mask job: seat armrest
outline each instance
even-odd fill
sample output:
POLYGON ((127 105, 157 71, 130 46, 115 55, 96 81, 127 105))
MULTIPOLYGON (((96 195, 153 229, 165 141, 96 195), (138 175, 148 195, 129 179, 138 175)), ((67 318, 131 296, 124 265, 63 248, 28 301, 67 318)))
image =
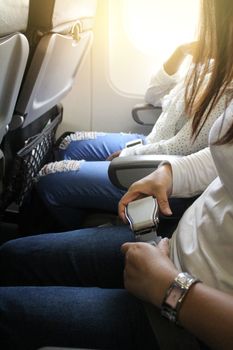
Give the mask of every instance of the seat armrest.
POLYGON ((146 126, 153 126, 156 121, 161 113, 162 111, 162 107, 158 106, 154 106, 150 104, 146 104, 136 104, 132 110, 132 117, 136 123, 146 126), (153 114, 154 123, 151 123, 145 122, 139 117, 143 114, 140 112, 146 112, 151 111, 154 113, 153 114))
POLYGON ((181 156, 173 155, 140 155, 136 156, 118 157, 112 160, 109 166, 108 173, 109 178, 112 183, 117 187, 124 190, 128 189, 131 184, 148 175, 158 168, 158 166, 161 162, 179 158, 181 156))

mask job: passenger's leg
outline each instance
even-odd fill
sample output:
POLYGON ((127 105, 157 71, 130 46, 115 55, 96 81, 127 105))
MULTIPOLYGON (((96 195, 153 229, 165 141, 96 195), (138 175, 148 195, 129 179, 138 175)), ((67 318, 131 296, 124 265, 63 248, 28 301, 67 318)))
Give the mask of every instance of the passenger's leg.
POLYGON ((68 136, 63 140, 58 148, 57 156, 57 160, 70 159, 76 160, 80 160, 84 159, 90 161, 98 161, 106 160, 109 155, 124 148, 127 142, 137 139, 142 139, 145 143, 145 136, 140 134, 120 133, 109 133, 87 132, 78 132, 68 136))
POLYGON ((0 348, 6 350, 35 350, 43 346, 60 346, 74 348, 105 349, 124 349, 131 350, 140 349, 154 350, 158 349, 155 337, 153 333, 141 302, 123 289, 110 289, 75 287, 52 287, 0 287, 0 348))
POLYGON ((97 286, 103 288, 123 288, 123 278, 122 273, 124 265, 124 259, 120 249, 121 245, 125 242, 134 241, 134 236, 128 226, 116 227, 93 228, 54 234, 53 233, 27 237, 7 242, 0 247, 0 285, 23 285, 44 286, 48 285, 73 286, 97 286))
POLYGON ((134 237, 127 227, 116 228, 100 228, 83 230, 64 233, 43 235, 24 238, 9 242, 0 248, 0 281, 2 286, 0 290, 0 340, 1 348, 19 350, 36 349, 45 345, 56 346, 98 348, 103 349, 156 349, 156 342, 141 302, 123 290, 123 275, 124 259, 120 251, 121 245, 127 241, 133 241, 134 237))
POLYGON ((40 177, 36 187, 37 192, 49 211, 53 216, 61 227, 66 230, 79 228, 87 212, 93 209, 98 210, 103 210, 112 213, 117 213, 118 203, 124 193, 124 192, 113 185, 110 181, 108 175, 108 170, 109 162, 84 162, 80 164, 79 170, 72 170, 66 171, 66 163, 59 171, 40 177))

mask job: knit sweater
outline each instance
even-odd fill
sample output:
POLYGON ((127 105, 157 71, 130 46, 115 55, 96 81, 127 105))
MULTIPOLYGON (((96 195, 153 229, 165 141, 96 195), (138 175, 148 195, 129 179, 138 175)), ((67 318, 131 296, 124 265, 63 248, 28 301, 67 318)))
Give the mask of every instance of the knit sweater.
POLYGON ((151 79, 148 89, 145 96, 145 101, 155 106, 162 105, 162 112, 155 124, 151 132, 146 138, 147 144, 123 149, 120 156, 124 156, 150 154, 172 154, 187 155, 198 151, 208 146, 208 137, 209 131, 214 122, 223 112, 225 108, 225 95, 221 98, 215 107, 211 112, 208 119, 197 138, 192 143, 192 119, 188 117, 184 110, 185 106, 184 99, 185 89, 184 78, 179 72, 172 76, 168 75, 162 67, 151 79))

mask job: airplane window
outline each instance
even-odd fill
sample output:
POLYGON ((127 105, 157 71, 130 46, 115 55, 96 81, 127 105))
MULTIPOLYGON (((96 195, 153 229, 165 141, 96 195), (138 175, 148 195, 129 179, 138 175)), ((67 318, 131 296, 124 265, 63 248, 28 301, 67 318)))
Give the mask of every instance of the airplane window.
POLYGON ((143 95, 146 89, 151 75, 169 56, 178 45, 195 40, 195 34, 199 8, 199 0, 109 0, 109 45, 108 49, 109 61, 109 78, 111 83, 119 93, 138 95, 143 95))

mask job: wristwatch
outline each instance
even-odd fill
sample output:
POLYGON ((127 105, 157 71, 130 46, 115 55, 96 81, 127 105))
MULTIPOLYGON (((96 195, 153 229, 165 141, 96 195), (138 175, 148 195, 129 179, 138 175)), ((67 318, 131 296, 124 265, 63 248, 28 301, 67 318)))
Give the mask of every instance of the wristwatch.
POLYGON ((185 297, 190 289, 191 286, 198 282, 202 282, 200 280, 192 276, 186 272, 182 272, 178 274, 178 275, 174 280, 170 287, 168 289, 162 304, 161 310, 161 314, 165 317, 167 318, 171 321, 175 323, 178 323, 178 316, 180 309, 185 297))

